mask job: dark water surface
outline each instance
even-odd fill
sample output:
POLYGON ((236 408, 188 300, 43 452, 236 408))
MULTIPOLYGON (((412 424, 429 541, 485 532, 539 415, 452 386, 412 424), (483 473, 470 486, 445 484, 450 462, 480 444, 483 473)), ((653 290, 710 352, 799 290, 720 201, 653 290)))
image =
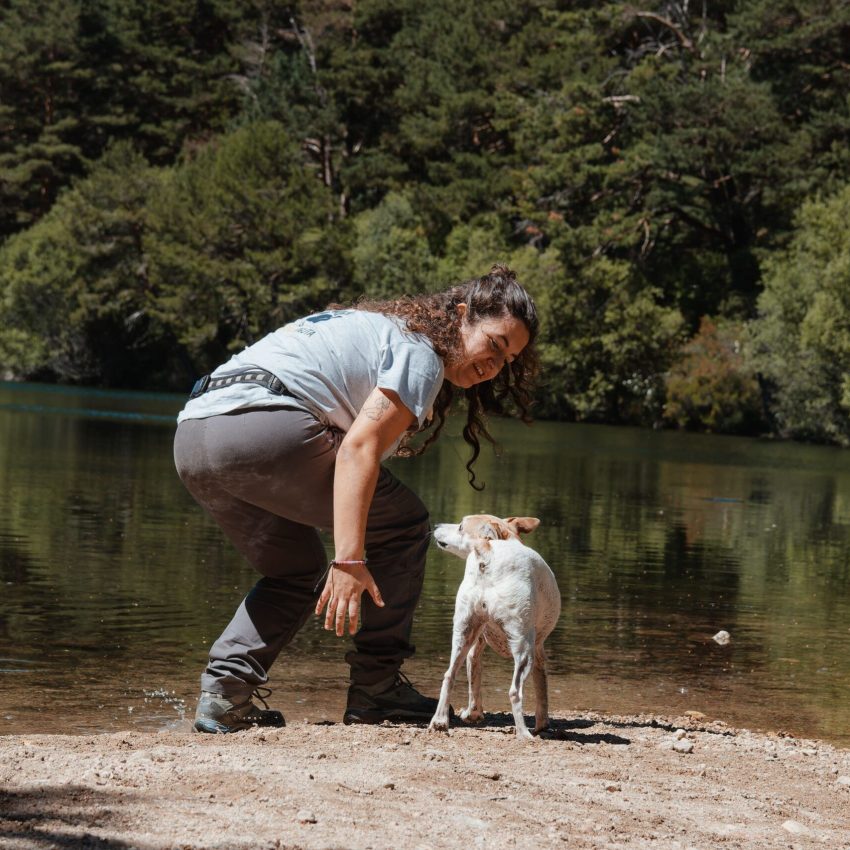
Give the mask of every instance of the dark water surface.
MULTIPOLYGON (((558 578, 564 605, 558 627, 549 640, 552 711, 656 712, 670 715, 693 709, 735 725, 778 730, 850 744, 850 453, 830 448, 640 430, 539 423, 530 428, 508 422, 495 427, 505 449, 498 459, 486 449, 479 467, 488 489, 477 494, 465 484, 466 448, 457 436, 447 435, 425 457, 392 463, 395 472, 423 497, 436 523, 474 512, 538 515, 543 525, 527 540, 549 561, 558 578), (732 643, 722 648, 710 638, 721 628, 731 633, 732 643)), ((189 727, 206 650, 255 578, 183 489, 172 468, 173 419, 183 400, 171 395, 91 392, 35 385, 0 384, 0 734, 189 727)), ((340 719, 346 689, 345 639, 336 639, 310 621, 273 670, 274 704, 292 719, 340 719)), ((436 690, 447 659, 454 594, 463 572, 461 561, 434 549, 430 554, 425 589, 414 629, 418 653, 404 668, 423 689, 436 690)), ((510 667, 490 651, 485 658, 485 709, 506 712, 510 667)), ((452 703, 462 705, 464 684, 459 680, 452 703)))

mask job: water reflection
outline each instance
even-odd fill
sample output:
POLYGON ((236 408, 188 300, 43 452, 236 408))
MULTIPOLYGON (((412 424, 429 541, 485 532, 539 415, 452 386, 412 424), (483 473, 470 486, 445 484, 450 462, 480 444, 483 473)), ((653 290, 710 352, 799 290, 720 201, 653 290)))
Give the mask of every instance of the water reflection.
MULTIPOLYGON (((774 728, 850 743, 850 455, 834 449, 681 434, 537 423, 533 428, 499 422, 504 452, 479 464, 488 489, 479 494, 467 487, 463 441, 451 433, 421 459, 395 462, 395 472, 423 496, 437 522, 474 512, 537 515, 543 523, 529 540, 556 570, 564 602, 561 619, 549 642, 554 710, 649 711, 663 713, 697 710, 739 725, 774 728), (732 633, 732 644, 721 648, 710 637, 722 627, 732 633)), ((255 577, 183 490, 171 466, 171 423, 182 400, 172 396, 90 393, 41 387, 0 385, 0 683, 0 732, 79 731, 186 724, 205 651, 255 577)), ((288 715, 339 718, 345 691, 344 646, 311 622, 296 639, 292 652, 273 671, 280 706, 288 715)), ((416 680, 435 689, 446 662, 454 596, 463 569, 460 560, 433 550, 414 633, 419 652, 410 666, 416 680)), ((507 711, 508 666, 490 652, 485 667, 485 705, 492 711, 507 711)))

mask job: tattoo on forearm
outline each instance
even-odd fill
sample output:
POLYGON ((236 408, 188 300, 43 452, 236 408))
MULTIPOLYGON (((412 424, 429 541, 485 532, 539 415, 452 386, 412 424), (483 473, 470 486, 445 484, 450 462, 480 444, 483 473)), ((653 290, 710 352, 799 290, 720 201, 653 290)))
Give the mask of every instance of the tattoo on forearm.
POLYGON ((364 407, 364 411, 367 416, 374 421, 376 421, 380 419, 389 407, 389 400, 383 396, 377 396, 364 407))

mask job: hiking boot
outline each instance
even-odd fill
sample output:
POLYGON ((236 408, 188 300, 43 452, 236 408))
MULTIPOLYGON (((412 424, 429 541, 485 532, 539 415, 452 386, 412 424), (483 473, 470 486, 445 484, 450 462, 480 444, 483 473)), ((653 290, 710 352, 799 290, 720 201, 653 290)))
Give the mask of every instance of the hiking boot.
POLYGON ((438 700, 421 695, 402 672, 397 672, 388 685, 380 682, 377 686, 351 685, 348 692, 347 706, 343 718, 343 723, 378 724, 386 720, 400 722, 429 722, 437 708, 438 700))
POLYGON ((263 688, 264 693, 258 688, 243 702, 235 703, 224 695, 202 690, 196 712, 194 726, 195 731, 209 733, 231 733, 256 726, 269 727, 285 727, 285 721, 281 712, 269 709, 265 699, 271 692, 268 688, 263 688), (255 697, 266 707, 262 710, 251 701, 251 697, 255 697))

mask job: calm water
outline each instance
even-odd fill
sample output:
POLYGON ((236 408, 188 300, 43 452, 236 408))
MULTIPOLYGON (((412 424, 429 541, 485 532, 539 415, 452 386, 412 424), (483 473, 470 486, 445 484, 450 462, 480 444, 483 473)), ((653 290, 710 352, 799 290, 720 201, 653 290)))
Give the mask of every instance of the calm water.
MULTIPOLYGON (((850 746, 850 451, 739 439, 545 423, 498 423, 504 453, 497 459, 486 450, 480 468, 488 489, 477 494, 465 484, 465 445, 450 434, 421 459, 392 462, 395 472, 421 494, 436 521, 449 521, 471 512, 537 515, 543 525, 528 539, 556 570, 564 603, 559 625, 549 640, 552 710, 677 713, 693 709, 733 724, 821 737, 850 746), (722 648, 710 639, 720 628, 731 632, 732 644, 722 648)), ((176 396, 88 392, 32 385, 0 386, 0 734, 188 727, 207 645, 219 632, 254 577, 181 487, 170 460, 173 418, 183 401, 176 396)), ((345 640, 327 634, 311 621, 273 671, 274 702, 290 719, 339 719, 346 694, 345 640)), ((425 590, 414 630, 418 653, 404 668, 423 689, 436 689, 447 659, 454 594, 462 574, 462 562, 435 549, 430 554, 425 590)), ((485 662, 485 709, 507 712, 508 665, 490 651, 485 662)), ((459 681, 453 702, 461 705, 464 685, 459 681)))

